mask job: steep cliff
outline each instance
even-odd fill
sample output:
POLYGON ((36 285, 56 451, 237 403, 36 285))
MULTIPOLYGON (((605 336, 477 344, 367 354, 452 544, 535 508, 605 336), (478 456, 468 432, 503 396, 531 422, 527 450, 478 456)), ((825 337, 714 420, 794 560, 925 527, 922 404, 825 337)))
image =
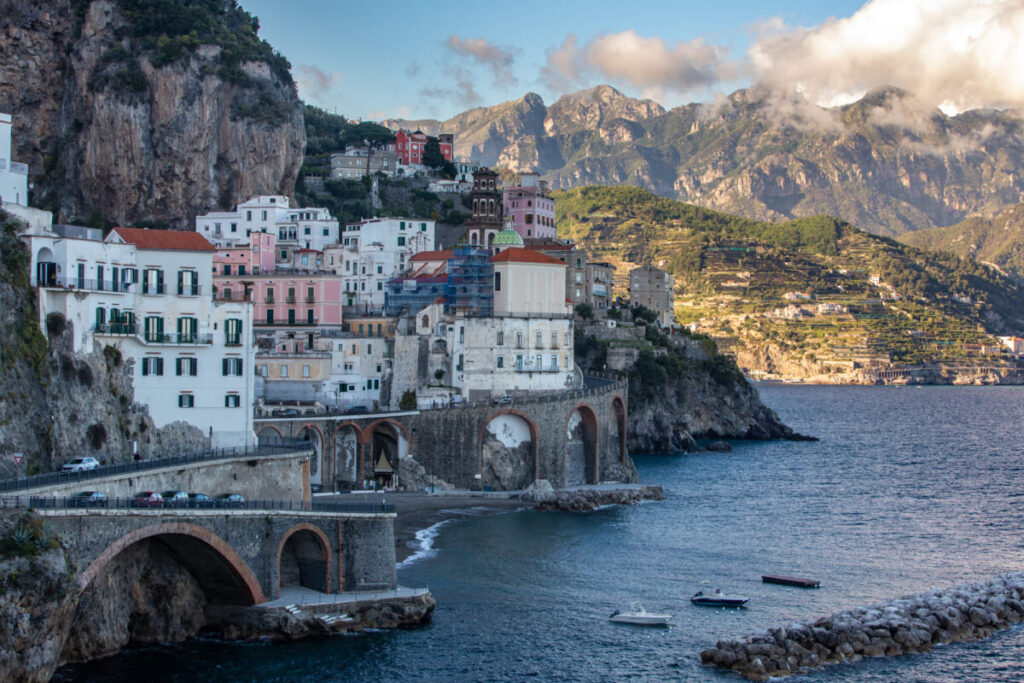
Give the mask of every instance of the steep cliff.
POLYGON ((40 329, 34 289, 28 284, 29 253, 18 234, 24 226, 0 211, 0 368, 0 478, 53 470, 72 457, 91 455, 106 464, 131 459, 133 440, 144 457, 173 450, 203 449, 208 443, 199 429, 179 423, 157 429, 145 408, 135 405, 129 365, 114 348, 97 348, 85 355, 72 352, 73 332, 61 316, 53 315, 46 320, 49 342, 40 329), (19 464, 14 457, 19 452, 23 456, 19 464))
POLYGON ((607 85, 564 96, 548 108, 532 93, 514 102, 471 110, 446 121, 393 121, 384 123, 456 133, 456 151, 487 164, 540 172, 556 187, 566 189, 591 184, 640 186, 661 195, 759 220, 775 220, 826 214, 837 216, 872 232, 889 235, 956 223, 971 215, 986 215, 1024 201, 1024 127, 1020 111, 977 110, 952 117, 922 105, 910 94, 895 88, 881 88, 848 105, 829 109, 758 87, 736 92, 718 102, 691 104, 666 111, 651 101, 628 98, 607 85))
POLYGON ((305 141, 301 107, 285 61, 255 36, 259 23, 226 0, 204 4, 205 10, 185 12, 174 3, 140 3, 127 0, 4 0, 0 17, 0 52, 14 57, 0 62, 0 110, 14 114, 14 158, 29 163, 33 205, 54 209, 58 220, 188 227, 197 213, 227 207, 254 194, 291 194, 301 162, 305 141))

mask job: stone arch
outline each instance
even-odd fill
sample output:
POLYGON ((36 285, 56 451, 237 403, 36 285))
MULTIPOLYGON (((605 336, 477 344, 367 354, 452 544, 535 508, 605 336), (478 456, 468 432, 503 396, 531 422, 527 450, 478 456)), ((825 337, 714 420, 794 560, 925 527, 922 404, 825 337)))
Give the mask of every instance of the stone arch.
POLYGON ((282 586, 296 585, 326 593, 330 592, 331 544, 325 533, 318 527, 309 523, 299 523, 283 534, 277 550, 277 595, 280 596, 282 586))
POLYGON ((565 485, 596 484, 599 480, 598 455, 598 421, 596 411, 587 403, 583 402, 576 405, 570 412, 566 421, 566 436, 567 442, 564 467, 565 485))
POLYGON ((618 450, 618 462, 624 463, 628 453, 626 445, 627 438, 626 417, 626 409, 624 401, 620 395, 615 395, 612 399, 612 411, 613 421, 609 432, 614 438, 613 443, 617 442, 618 450))
POLYGON ((397 477, 401 460, 407 455, 411 439, 405 426, 399 422, 386 418, 381 418, 372 422, 364 428, 363 435, 368 452, 368 460, 364 468, 364 476, 375 480, 378 488, 383 487, 395 486, 399 483, 397 477), (377 466, 385 464, 379 461, 382 453, 391 472, 377 466), (390 434, 381 428, 389 427, 394 432, 390 434))
POLYGON ((537 479, 539 467, 539 433, 536 423, 526 414, 511 408, 493 413, 481 424, 477 441, 479 448, 478 470, 481 475, 480 486, 500 490, 515 490, 524 488, 537 479))
POLYGON ((56 284, 57 266, 53 252, 49 248, 44 246, 37 251, 36 260, 36 281, 39 286, 51 286, 56 284))
POLYGON ((257 430, 257 441, 260 446, 269 445, 278 445, 283 443, 284 439, 282 432, 276 427, 272 425, 264 425, 257 430))
POLYGON ((364 438, 362 430, 355 422, 347 421, 337 425, 332 434, 334 461, 333 475, 334 479, 334 488, 342 490, 349 490, 362 487, 362 483, 359 464, 359 456, 364 438))
POLYGON ((324 454, 326 445, 323 433, 317 425, 311 422, 303 425, 297 434, 297 438, 301 441, 309 441, 312 447, 313 454, 310 458, 310 484, 317 486, 324 484, 323 480, 324 468, 326 464, 324 454))
POLYGON ((150 525, 132 531, 121 537, 105 549, 77 578, 77 585, 83 592, 90 584, 117 555, 129 546, 145 539, 156 539, 168 546, 178 560, 196 579, 211 603, 249 605, 259 604, 266 601, 263 591, 253 571, 231 546, 217 535, 200 526, 180 522, 150 525))

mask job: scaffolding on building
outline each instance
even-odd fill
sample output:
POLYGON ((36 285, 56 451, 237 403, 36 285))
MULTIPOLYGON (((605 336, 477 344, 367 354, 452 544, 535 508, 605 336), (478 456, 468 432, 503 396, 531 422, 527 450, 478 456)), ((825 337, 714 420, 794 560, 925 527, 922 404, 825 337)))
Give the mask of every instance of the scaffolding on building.
POLYGON ((473 317, 488 317, 493 315, 494 305, 494 274, 489 249, 471 246, 463 246, 455 249, 453 257, 448 262, 448 280, 445 291, 446 312, 473 317))

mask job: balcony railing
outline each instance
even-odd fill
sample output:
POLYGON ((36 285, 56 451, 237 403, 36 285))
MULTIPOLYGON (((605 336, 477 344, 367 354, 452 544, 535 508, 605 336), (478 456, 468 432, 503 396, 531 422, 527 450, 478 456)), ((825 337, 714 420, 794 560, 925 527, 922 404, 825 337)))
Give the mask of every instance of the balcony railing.
POLYGON ((141 336, 143 342, 153 344, 190 345, 205 345, 213 343, 213 335, 209 333, 180 334, 176 333, 164 333, 160 334, 152 332, 144 332, 141 336))
POLYGON ((532 365, 523 363, 525 364, 517 364, 514 368, 515 372, 538 373, 556 373, 564 371, 564 368, 556 367, 544 367, 536 365, 532 365))
POLYGON ((99 291, 119 293, 128 292, 135 283, 128 283, 106 280, 89 279, 73 277, 55 277, 41 283, 40 286, 47 288, 73 289, 93 291, 99 291))
POLYGON ((296 296, 292 295, 288 295, 286 298, 286 303, 292 304, 296 303, 297 299, 296 296))
POLYGON ((104 324, 98 324, 94 326, 93 330, 95 334, 116 336, 135 336, 137 333, 137 325, 134 323, 108 323, 104 324))
POLYGON ((315 296, 311 295, 307 295, 305 299, 305 303, 310 304, 315 303, 315 296))

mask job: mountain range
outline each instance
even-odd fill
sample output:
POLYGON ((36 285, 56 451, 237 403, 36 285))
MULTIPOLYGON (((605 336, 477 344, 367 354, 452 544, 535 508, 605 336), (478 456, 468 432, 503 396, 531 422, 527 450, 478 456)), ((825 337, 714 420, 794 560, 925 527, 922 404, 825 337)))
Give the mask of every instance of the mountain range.
POLYGON ((953 225, 971 216, 986 216, 1024 201, 1024 117, 1017 111, 972 110, 953 117, 923 105, 909 93, 893 87, 878 88, 852 104, 833 108, 821 108, 793 95, 784 95, 759 87, 737 91, 715 103, 686 105, 669 110, 650 100, 632 99, 605 85, 563 96, 549 107, 534 93, 494 106, 471 109, 447 120, 386 120, 384 125, 456 134, 456 154, 486 165, 540 173, 556 188, 566 189, 592 184, 641 186, 659 195, 759 220, 773 221, 820 214, 833 215, 875 233, 894 236, 913 230, 953 225))
POLYGON ((932 251, 948 252, 964 258, 972 258, 991 265, 1018 279, 1024 279, 1024 205, 1016 205, 988 217, 973 217, 952 226, 915 231, 901 235, 900 240, 909 245, 932 251))

